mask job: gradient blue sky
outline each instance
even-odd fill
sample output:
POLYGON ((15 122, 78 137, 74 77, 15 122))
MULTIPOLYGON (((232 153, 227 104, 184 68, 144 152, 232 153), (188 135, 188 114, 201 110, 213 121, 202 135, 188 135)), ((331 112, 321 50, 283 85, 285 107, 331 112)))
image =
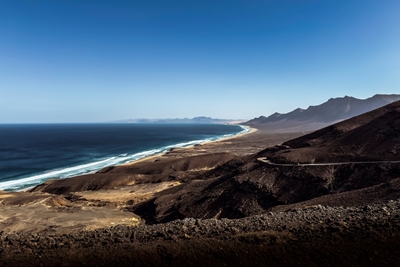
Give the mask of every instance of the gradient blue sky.
POLYGON ((295 108, 319 104, 333 97, 349 95, 359 98, 366 98, 378 93, 400 93, 400 0, 321 0, 207 1, 165 1, 123 1, 79 0, 75 1, 3 0, 0 4, 0 123, 45 122, 99 122, 133 118, 167 118, 203 116, 249 119, 261 115, 269 115, 275 112, 287 112, 295 108))

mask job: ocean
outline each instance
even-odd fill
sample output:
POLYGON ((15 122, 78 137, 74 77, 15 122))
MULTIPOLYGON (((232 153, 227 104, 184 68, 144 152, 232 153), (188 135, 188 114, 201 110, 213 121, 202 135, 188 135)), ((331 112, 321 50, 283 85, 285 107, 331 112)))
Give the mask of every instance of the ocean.
POLYGON ((94 172, 108 166, 124 164, 149 156, 165 152, 173 148, 189 146, 228 137, 249 131, 247 127, 234 125, 204 124, 127 124, 6 124, 0 125, 0 190, 13 191, 20 191, 39 184, 49 179, 61 179, 94 172))

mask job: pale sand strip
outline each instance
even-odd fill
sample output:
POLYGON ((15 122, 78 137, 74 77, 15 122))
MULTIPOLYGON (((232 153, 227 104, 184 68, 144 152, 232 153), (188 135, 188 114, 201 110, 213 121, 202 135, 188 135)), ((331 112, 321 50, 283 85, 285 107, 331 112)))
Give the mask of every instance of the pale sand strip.
MULTIPOLYGON (((254 133, 258 130, 256 128, 252 128, 252 127, 247 126, 250 130, 250 131, 219 139, 218 140, 206 141, 200 144, 202 145, 213 144, 224 141, 234 139, 240 137, 250 134, 254 133)), ((145 161, 149 161, 151 160, 153 161, 161 157, 167 153, 169 152, 162 152, 164 153, 160 153, 150 156, 146 157, 136 160, 123 164, 117 166, 130 166, 137 163, 145 161)), ((192 149, 196 146, 195 145, 191 145, 189 146, 178 148, 184 150, 188 150, 192 149)))
MULTIPOLYGON (((245 126, 250 129, 250 131, 219 139, 218 140, 206 141, 200 145, 215 144, 219 145, 218 144, 218 142, 221 142, 245 136, 256 132, 258 130, 255 128, 251 128, 253 127, 245 126)), ((160 158, 169 152, 163 152, 146 157, 136 160, 123 164, 116 166, 130 166, 140 162, 149 161, 155 161, 155 160, 160 158)), ((178 149, 186 150, 184 151, 189 150, 189 151, 195 148, 195 144, 190 146, 180 148, 178 149)), ((33 187, 26 188, 20 191, 22 192, 26 192, 31 189, 35 187, 36 186, 31 186, 33 187)), ((63 179, 67 179, 69 178, 65 178, 63 179)), ((94 173, 97 171, 93 172, 94 173)), ((71 178, 73 177, 68 177, 71 178)))

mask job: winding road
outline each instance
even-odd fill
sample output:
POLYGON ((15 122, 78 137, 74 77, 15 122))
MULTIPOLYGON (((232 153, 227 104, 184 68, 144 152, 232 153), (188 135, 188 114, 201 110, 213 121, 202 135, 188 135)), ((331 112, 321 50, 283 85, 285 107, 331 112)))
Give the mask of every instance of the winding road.
POLYGON ((259 161, 270 165, 279 166, 332 166, 339 165, 358 164, 385 164, 396 163, 400 163, 400 161, 374 161, 354 162, 350 162, 330 163, 306 163, 308 164, 300 163, 289 164, 279 163, 274 163, 269 160, 265 157, 261 157, 256 159, 259 161))

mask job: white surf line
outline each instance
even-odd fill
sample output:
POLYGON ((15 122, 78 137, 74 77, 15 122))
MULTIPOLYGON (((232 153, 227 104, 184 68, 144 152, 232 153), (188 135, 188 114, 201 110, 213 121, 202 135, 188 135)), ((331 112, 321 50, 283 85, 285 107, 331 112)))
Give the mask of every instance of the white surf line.
POLYGON ((222 140, 226 138, 231 138, 251 131, 251 127, 239 125, 242 131, 223 135, 218 135, 202 139, 193 140, 185 142, 178 143, 140 152, 130 155, 128 153, 124 153, 117 156, 113 156, 110 158, 98 161, 54 170, 47 171, 43 173, 15 180, 0 182, 0 190, 4 190, 21 191, 26 190, 25 186, 29 186, 35 184, 40 184, 50 179, 66 179, 86 174, 94 173, 97 171, 110 166, 115 166, 127 164, 144 159, 144 158, 151 157, 160 153, 164 153, 173 148, 183 148, 192 146, 198 144, 202 144, 222 140), (21 189, 17 189, 18 187, 22 187, 21 189))
POLYGON ((350 162, 329 163, 295 163, 291 164, 283 163, 274 163, 269 160, 265 157, 261 157, 256 159, 259 161, 270 165, 277 166, 330 166, 341 165, 360 164, 385 164, 396 163, 400 163, 400 161, 378 161, 350 162))
POLYGON ((69 167, 57 170, 54 170, 40 174, 16 180, 7 181, 3 182, 0 183, 0 190, 8 189, 11 187, 32 182, 33 182, 44 179, 51 179, 51 178, 59 176, 63 174, 71 172, 101 164, 112 160, 116 157, 112 157, 107 159, 95 162, 80 165, 71 167, 69 167))

